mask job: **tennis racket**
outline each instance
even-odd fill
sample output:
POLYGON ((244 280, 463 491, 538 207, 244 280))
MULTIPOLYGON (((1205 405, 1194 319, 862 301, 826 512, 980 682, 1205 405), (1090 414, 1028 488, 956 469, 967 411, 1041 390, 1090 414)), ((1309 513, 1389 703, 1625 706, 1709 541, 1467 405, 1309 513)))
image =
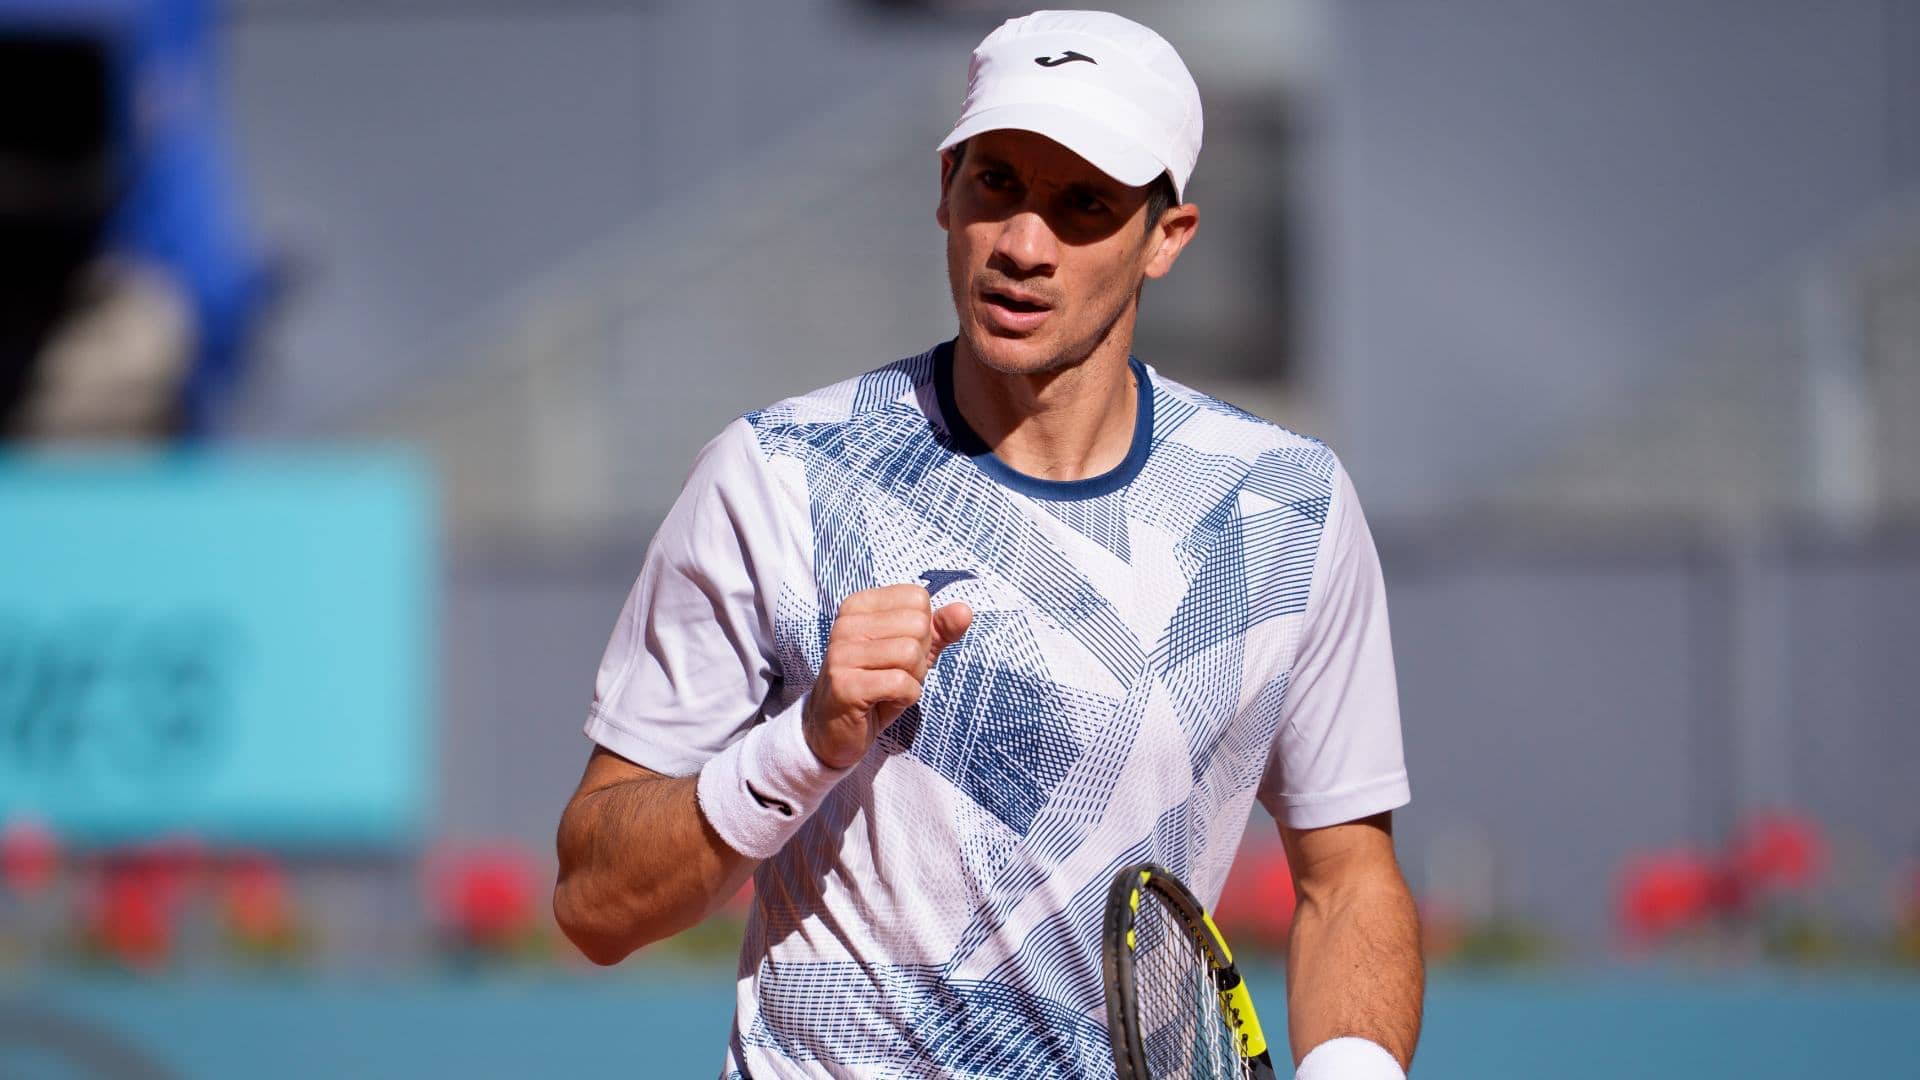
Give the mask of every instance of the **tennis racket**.
POLYGON ((1110 886, 1103 926, 1102 960, 1110 1038, 1119 1080, 1274 1080, 1275 1074, 1251 996, 1234 965, 1227 943, 1201 904, 1177 878, 1158 865, 1141 863, 1120 871, 1110 886))

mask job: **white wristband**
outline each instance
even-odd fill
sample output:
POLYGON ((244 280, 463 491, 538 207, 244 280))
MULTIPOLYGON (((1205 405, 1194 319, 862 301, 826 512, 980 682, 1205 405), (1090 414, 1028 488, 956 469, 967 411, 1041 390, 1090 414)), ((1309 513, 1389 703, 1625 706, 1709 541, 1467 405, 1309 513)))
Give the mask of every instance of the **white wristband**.
POLYGON ((786 709, 769 716, 740 739, 707 762, 699 776, 696 789, 698 805, 711 826, 730 847, 749 858, 764 859, 776 854, 823 802, 830 791, 852 769, 834 769, 821 762, 806 741, 802 720, 807 699, 805 694, 786 709))
POLYGON ((1364 1038, 1349 1036, 1332 1039, 1318 1045, 1301 1061, 1294 1075, 1296 1080, 1404 1080, 1405 1074, 1394 1056, 1382 1046, 1364 1038))

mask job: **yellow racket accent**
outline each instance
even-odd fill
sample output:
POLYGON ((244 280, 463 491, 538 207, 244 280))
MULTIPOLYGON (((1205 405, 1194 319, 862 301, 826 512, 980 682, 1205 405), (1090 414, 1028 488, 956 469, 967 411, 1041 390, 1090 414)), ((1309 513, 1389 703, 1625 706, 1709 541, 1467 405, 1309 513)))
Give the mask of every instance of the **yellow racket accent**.
POLYGON ((1244 982, 1238 982, 1229 990, 1222 993, 1223 1004, 1234 1021, 1242 1043, 1243 1056, 1253 1057, 1266 1052, 1267 1043, 1251 1000, 1251 995, 1244 982))
POLYGON ((1232 1076, 1276 1080, 1268 1044, 1249 991, 1235 965, 1233 955, 1219 926, 1188 888, 1162 866, 1138 863, 1115 872, 1106 894, 1101 945, 1104 988, 1110 1024, 1108 1032, 1118 1075, 1131 1080, 1184 1076, 1193 1056, 1172 1048, 1177 1061, 1168 1073, 1165 1051, 1150 1059, 1147 1048, 1149 1035, 1157 1037, 1171 1024, 1189 1024, 1195 1036, 1194 1052, 1207 1048, 1240 1059, 1232 1076), (1151 940, 1143 943, 1134 923, 1144 921, 1151 940), (1142 944, 1153 944, 1154 955, 1142 955, 1142 944))

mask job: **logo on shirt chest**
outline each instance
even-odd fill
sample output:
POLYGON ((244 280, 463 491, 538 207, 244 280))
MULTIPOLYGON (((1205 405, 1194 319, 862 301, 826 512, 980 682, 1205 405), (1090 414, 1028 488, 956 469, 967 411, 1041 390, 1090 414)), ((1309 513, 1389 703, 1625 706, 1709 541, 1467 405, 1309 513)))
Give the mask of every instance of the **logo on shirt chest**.
POLYGON ((920 575, 921 579, 926 585, 930 597, 936 595, 944 588, 957 582, 976 579, 977 575, 971 571, 962 569, 930 569, 920 575))

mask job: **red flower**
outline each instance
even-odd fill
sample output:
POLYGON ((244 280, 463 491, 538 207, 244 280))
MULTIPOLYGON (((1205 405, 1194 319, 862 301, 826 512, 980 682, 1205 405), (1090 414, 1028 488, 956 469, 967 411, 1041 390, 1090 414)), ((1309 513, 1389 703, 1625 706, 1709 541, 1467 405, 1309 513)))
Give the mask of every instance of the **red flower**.
POLYGON ((1826 847, 1817 827, 1808 820, 1777 812, 1757 816, 1746 823, 1734 836, 1729 856, 1732 867, 1744 885, 1756 891, 1799 890, 1813 885, 1825 868, 1826 847))
POLYGON ((439 856, 430 871, 431 900, 437 920, 473 944, 490 945, 506 944, 531 926, 535 915, 538 876, 531 859, 516 849, 496 847, 454 851, 439 856))
POLYGON ((263 856, 243 859, 228 867, 221 884, 221 907, 225 921, 235 936, 246 942, 264 944, 283 939, 291 934, 295 920, 290 888, 285 872, 276 864, 263 856))
POLYGON ((1708 906, 1715 912, 1735 919, 1749 914, 1756 892, 1754 884, 1736 859, 1729 857, 1714 862, 1708 869, 1710 882, 1708 906))
POLYGON ((150 874, 122 867, 110 870, 92 895, 88 913, 88 926, 92 937, 113 957, 130 968, 153 971, 164 966, 171 952, 173 933, 169 896, 166 889, 150 874))
POLYGON ((1632 939, 1643 941, 1662 937, 1697 923, 1712 907, 1716 890, 1715 872, 1705 859, 1690 851, 1676 850, 1633 857, 1621 873, 1618 914, 1623 931, 1632 939))
POLYGON ((206 845, 195 837, 183 835, 165 837, 134 847, 114 851, 107 858, 108 875, 138 880, 170 914, 190 890, 198 888, 211 858, 206 845))
POLYGON ((58 841, 50 829, 33 819, 21 818, 10 823, 0 835, 0 880, 12 891, 22 896, 36 895, 51 885, 59 871, 61 856, 58 841))

